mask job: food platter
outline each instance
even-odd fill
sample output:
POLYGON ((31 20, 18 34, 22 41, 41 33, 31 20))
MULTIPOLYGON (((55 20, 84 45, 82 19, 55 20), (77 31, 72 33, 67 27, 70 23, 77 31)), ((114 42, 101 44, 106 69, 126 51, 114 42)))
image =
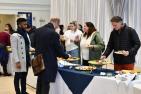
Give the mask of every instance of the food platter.
POLYGON ((57 58, 57 60, 61 60, 72 61, 76 61, 80 59, 81 58, 75 57, 71 57, 67 59, 59 58, 57 58))
POLYGON ((94 65, 102 65, 111 64, 111 62, 107 60, 91 60, 93 61, 89 61, 88 63, 94 65))
POLYGON ((97 68, 94 66, 76 66, 75 69, 77 70, 84 71, 88 71, 95 70, 97 68))
POLYGON ((81 58, 75 57, 71 57, 65 60, 70 61, 76 61, 80 59, 81 58))
POLYGON ((122 70, 122 72, 121 70, 122 74, 128 74, 128 73, 132 74, 141 73, 141 70, 122 70))

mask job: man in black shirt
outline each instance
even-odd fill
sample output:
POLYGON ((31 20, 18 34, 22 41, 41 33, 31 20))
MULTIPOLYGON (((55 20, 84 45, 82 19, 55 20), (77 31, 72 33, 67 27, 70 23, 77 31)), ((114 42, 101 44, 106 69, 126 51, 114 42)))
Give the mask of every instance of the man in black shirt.
POLYGON ((114 52, 113 51, 114 62, 114 69, 119 71, 120 70, 132 70, 134 69, 135 57, 139 48, 140 48, 140 41, 138 36, 136 32, 133 28, 129 27, 125 24, 123 22, 122 18, 118 16, 114 16, 111 20, 112 25, 113 27, 113 31, 111 32, 109 41, 106 49, 103 55, 102 57, 101 55, 101 59, 103 59, 109 56, 109 55, 113 50, 114 52))

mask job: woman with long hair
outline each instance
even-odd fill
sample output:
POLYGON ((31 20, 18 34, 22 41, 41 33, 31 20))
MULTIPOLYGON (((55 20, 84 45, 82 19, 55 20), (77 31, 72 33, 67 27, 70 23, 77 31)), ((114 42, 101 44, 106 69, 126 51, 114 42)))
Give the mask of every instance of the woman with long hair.
POLYGON ((102 53, 102 49, 105 47, 104 44, 104 43, 99 33, 99 31, 98 33, 94 25, 92 25, 94 24, 90 22, 86 22, 84 25, 84 33, 82 37, 81 38, 80 45, 81 53, 81 57, 83 61, 83 65, 89 65, 88 62, 90 60, 95 60, 100 59, 102 53))

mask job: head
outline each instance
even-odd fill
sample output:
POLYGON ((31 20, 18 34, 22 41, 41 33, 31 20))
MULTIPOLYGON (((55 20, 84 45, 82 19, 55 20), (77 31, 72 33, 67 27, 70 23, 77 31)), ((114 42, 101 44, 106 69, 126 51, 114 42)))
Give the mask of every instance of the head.
POLYGON ((59 18, 51 18, 50 23, 52 23, 55 29, 59 28, 60 20, 59 18))
POLYGON ((31 25, 27 24, 26 31, 29 32, 31 31, 32 27, 31 25))
POLYGON ((71 24, 69 23, 67 27, 67 30, 71 30, 71 24))
POLYGON ((118 16, 113 16, 115 17, 112 17, 111 21, 113 28, 113 29, 118 30, 120 30, 122 28, 123 24, 123 19, 122 18, 118 16))
POLYGON ((11 25, 9 24, 5 24, 4 32, 5 31, 6 31, 11 34, 14 32, 14 31, 11 25))
POLYGON ((84 27, 84 34, 85 32, 84 37, 86 34, 88 38, 92 33, 96 31, 96 29, 94 25, 92 24, 94 23, 89 22, 85 22, 84 27))
POLYGON ((17 20, 17 24, 18 28, 25 29, 27 28, 27 20, 24 18, 18 18, 17 20))
POLYGON ((77 22, 76 21, 72 21, 70 24, 71 29, 72 31, 76 31, 77 29, 77 22))

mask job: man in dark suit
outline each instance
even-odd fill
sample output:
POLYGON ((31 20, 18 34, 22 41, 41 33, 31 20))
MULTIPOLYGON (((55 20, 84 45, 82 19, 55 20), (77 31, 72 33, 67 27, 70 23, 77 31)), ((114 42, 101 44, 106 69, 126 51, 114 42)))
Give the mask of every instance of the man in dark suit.
POLYGON ((36 55, 41 53, 42 55, 43 53, 43 57, 45 64, 45 71, 44 71, 38 75, 37 86, 36 94, 48 94, 49 92, 50 84, 49 86, 50 82, 55 82, 55 80, 57 72, 57 57, 62 57, 67 59, 70 56, 66 54, 63 50, 60 43, 59 36, 55 31, 56 28, 58 28, 60 21, 60 19, 56 18, 52 18, 49 23, 43 26, 36 30, 34 37, 34 41, 33 46, 34 47, 36 51, 36 55))

